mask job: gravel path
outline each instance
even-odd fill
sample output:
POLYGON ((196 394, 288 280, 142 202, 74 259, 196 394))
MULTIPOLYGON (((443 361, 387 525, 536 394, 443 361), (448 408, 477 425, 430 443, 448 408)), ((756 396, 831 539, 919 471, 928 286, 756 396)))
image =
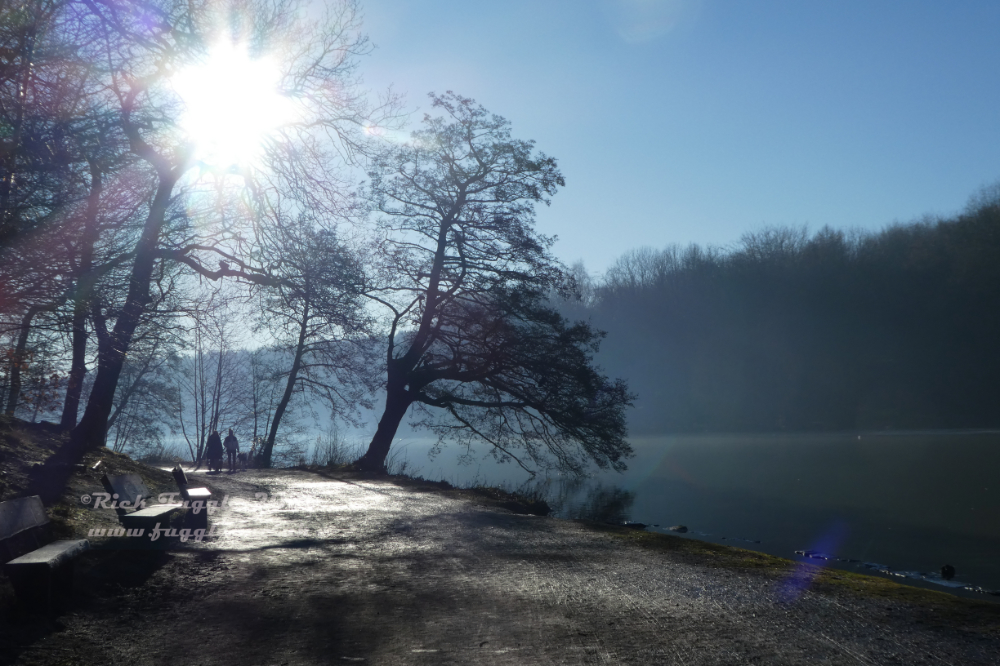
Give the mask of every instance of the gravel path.
POLYGON ((240 665, 401 664, 1000 664, 1000 633, 996 625, 972 629, 935 621, 932 610, 835 591, 815 591, 802 575, 766 568, 743 570, 713 567, 709 561, 632 545, 615 533, 599 531, 573 522, 513 514, 435 492, 423 492, 386 481, 331 478, 306 471, 254 471, 211 478, 228 496, 226 508, 212 517, 218 537, 201 543, 191 541, 161 556, 129 552, 95 557, 83 577, 84 599, 59 619, 65 629, 41 633, 8 654, 19 664, 240 665), (128 564, 136 557, 160 558, 148 570, 128 564), (127 582, 112 586, 113 573, 127 582), (88 589, 86 580, 105 581, 88 589))

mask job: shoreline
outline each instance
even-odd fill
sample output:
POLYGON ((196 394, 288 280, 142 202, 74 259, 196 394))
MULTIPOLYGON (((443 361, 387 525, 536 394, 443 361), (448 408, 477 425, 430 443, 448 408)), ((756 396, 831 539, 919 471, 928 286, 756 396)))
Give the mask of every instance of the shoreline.
MULTIPOLYGON (((550 663, 769 664, 834 663, 993 664, 1000 648, 1000 606, 736 548, 618 526, 515 512, 510 496, 449 488, 445 484, 332 470, 264 470, 194 477, 232 499, 213 519, 218 537, 153 552, 99 547, 87 554, 77 573, 77 591, 55 626, 42 619, 18 621, 19 630, 0 638, 0 661, 19 665, 60 666, 66 652, 83 654, 82 665, 140 663, 167 666, 180 654, 195 654, 205 666, 270 663, 304 666, 345 660, 377 664, 546 664, 550 663)), ((111 462, 149 475, 151 483, 167 474, 118 457, 111 462)), ((70 517, 65 526, 84 530, 86 521, 70 517)))
MULTIPOLYGON (((712 537, 712 535, 698 532, 676 533, 662 527, 646 525, 641 532, 702 544, 758 554, 776 560, 776 566, 792 567, 797 564, 809 564, 819 567, 871 578, 902 586, 971 601, 979 601, 1000 606, 1000 591, 964 583, 959 586, 948 584, 937 584, 932 580, 916 577, 920 573, 894 569, 890 566, 832 557, 804 556, 800 558, 787 557, 751 547, 723 543, 698 537, 712 537), (865 566, 865 570, 857 569, 858 564, 865 566)), ((384 479, 399 486, 440 493, 454 497, 464 497, 471 501, 525 515, 534 515, 599 527, 624 527, 617 523, 596 521, 555 515, 544 500, 525 497, 516 492, 493 486, 479 486, 471 488, 458 487, 445 480, 434 481, 402 474, 377 474, 357 472, 345 465, 324 467, 305 465, 286 469, 315 473, 330 478, 384 479)), ((731 537, 722 540, 761 543, 753 540, 731 537)), ((638 531, 634 528, 626 528, 631 532, 638 531)))
MULTIPOLYGON (((991 590, 962 583, 963 587, 953 588, 949 585, 936 585, 930 580, 909 577, 910 572, 895 570, 888 566, 861 571, 846 566, 850 564, 874 564, 828 557, 822 558, 805 556, 800 559, 784 557, 752 548, 700 539, 697 532, 682 534, 671 532, 666 528, 637 530, 620 524, 565 517, 538 512, 538 500, 525 498, 513 492, 494 487, 458 488, 445 481, 430 481, 405 475, 359 475, 360 478, 382 478, 401 486, 419 488, 452 496, 465 496, 474 501, 524 514, 546 516, 553 519, 578 523, 600 531, 609 528, 625 529, 624 535, 639 533, 680 540, 695 544, 706 544, 705 552, 716 554, 718 548, 733 550, 731 561, 742 562, 747 552, 769 560, 773 567, 790 569, 798 565, 811 565, 822 571, 828 569, 901 587, 944 595, 950 598, 986 603, 1000 608, 1000 590, 991 590)), ((327 470, 306 466, 293 468, 312 472, 327 470)), ((337 474, 358 474, 347 470, 333 468, 337 474)), ((863 585, 858 589, 878 589, 878 584, 863 585)), ((730 538, 729 540, 752 541, 747 539, 730 538)), ((930 604, 936 599, 928 599, 930 604)))
POLYGON ((667 528, 646 526, 648 532, 697 541, 747 550, 794 562, 811 563, 820 566, 832 567, 840 571, 876 577, 904 585, 953 595, 962 598, 1000 604, 1000 590, 992 589, 977 585, 956 580, 946 581, 938 574, 895 568, 891 565, 832 556, 821 552, 809 550, 795 550, 796 557, 788 557, 751 545, 743 546, 732 543, 717 543, 721 541, 761 544, 758 540, 746 539, 735 537, 716 537, 710 534, 695 531, 679 534, 672 532, 667 528))

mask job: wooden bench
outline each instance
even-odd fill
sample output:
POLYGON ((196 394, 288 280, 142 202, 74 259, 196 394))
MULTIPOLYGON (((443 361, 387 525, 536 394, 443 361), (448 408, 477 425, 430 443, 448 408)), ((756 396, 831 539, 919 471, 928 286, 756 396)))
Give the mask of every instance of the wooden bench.
POLYGON ((208 502, 212 497, 211 490, 205 487, 190 487, 185 471, 178 465, 173 468, 172 473, 182 497, 188 503, 191 527, 208 529, 208 502))
POLYGON ((0 503, 0 544, 3 552, 4 572, 11 582, 19 601, 26 606, 50 612, 55 594, 60 591, 70 592, 72 588, 72 560, 88 549, 90 545, 87 539, 55 541, 39 547, 40 543, 48 540, 47 526, 49 522, 39 495, 10 500, 0 503))
POLYGON ((182 509, 183 504, 153 504, 145 508, 129 511, 141 506, 142 501, 152 499, 152 494, 145 485, 141 477, 136 474, 112 475, 105 474, 102 478, 102 483, 107 491, 118 504, 115 509, 123 526, 127 529, 142 529, 148 531, 153 529, 157 523, 166 523, 174 513, 182 509), (122 506, 123 502, 128 504, 127 508, 122 506))

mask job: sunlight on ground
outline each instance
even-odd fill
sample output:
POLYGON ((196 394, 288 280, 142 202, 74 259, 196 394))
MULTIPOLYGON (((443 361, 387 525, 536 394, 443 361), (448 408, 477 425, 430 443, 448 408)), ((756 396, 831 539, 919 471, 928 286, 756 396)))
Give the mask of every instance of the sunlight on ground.
POLYGON ((394 494, 376 486, 360 483, 347 483, 336 481, 292 481, 287 483, 270 484, 271 492, 256 491, 227 495, 225 510, 209 518, 219 533, 212 547, 221 550, 243 550, 252 548, 281 549, 281 557, 289 557, 288 547, 304 557, 310 547, 329 547, 331 538, 335 543, 342 536, 349 516, 364 516, 364 521, 383 522, 399 509, 394 503, 394 494))

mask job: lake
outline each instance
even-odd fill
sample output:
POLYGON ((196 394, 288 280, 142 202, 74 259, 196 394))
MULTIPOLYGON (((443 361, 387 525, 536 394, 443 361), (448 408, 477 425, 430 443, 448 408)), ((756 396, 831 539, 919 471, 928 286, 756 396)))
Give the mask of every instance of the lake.
MULTIPOLYGON (((807 561, 873 574, 881 568, 933 589, 947 589, 937 575, 946 563, 956 568, 955 582, 1000 591, 1000 433, 943 431, 815 434, 684 435, 632 438, 635 455, 624 474, 600 473, 580 484, 552 479, 540 483, 560 517, 625 520, 649 524, 652 531, 668 531, 669 526, 686 525, 687 537, 747 548, 796 560, 795 551, 814 551, 807 561), (932 574, 929 582, 916 581, 920 573, 932 574)), ((463 486, 474 480, 517 487, 529 477, 518 468, 478 456, 471 464, 459 464, 457 452, 447 448, 433 460, 426 458, 431 442, 411 438, 402 451, 413 473, 463 486)), ((963 593, 994 600, 994 596, 963 593)))

